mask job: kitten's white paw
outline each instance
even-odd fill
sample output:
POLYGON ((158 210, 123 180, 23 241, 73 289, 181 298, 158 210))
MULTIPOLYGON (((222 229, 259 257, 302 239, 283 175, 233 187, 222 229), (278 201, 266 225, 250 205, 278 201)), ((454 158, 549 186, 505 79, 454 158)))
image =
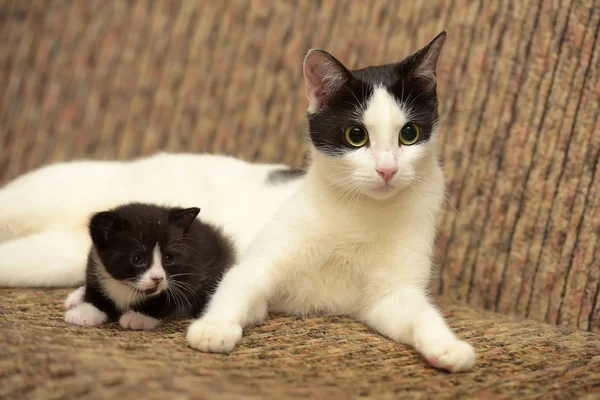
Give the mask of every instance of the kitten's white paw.
POLYGON ((450 339, 431 343, 425 348, 423 348, 423 353, 430 363, 437 368, 443 369, 452 372, 466 371, 472 368, 475 362, 476 357, 474 348, 467 342, 456 339, 450 339))
POLYGON ((67 311, 74 308, 83 302, 84 297, 85 293, 85 286, 80 286, 80 287, 73 291, 69 294, 64 302, 64 307, 67 311))
POLYGON ((227 353, 231 351, 242 336, 242 329, 240 325, 229 323, 225 323, 213 320, 199 319, 191 324, 187 332, 187 342, 190 347, 205 352, 227 353))
POLYGON ((140 313, 129 311, 120 317, 119 322, 122 327, 126 329, 139 330, 151 330, 155 328, 159 325, 161 321, 152 317, 140 313))
POLYGON ((107 315, 89 303, 81 303, 74 308, 66 312, 65 317, 65 322, 73 325, 84 326, 97 326, 103 324, 107 319, 107 315))

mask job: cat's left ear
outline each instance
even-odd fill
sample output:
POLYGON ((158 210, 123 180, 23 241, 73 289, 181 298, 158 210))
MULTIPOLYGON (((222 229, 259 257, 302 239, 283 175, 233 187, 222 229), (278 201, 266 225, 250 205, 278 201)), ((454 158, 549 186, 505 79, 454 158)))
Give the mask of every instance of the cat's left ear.
POLYGON ((181 209, 176 209, 172 210, 169 214, 169 223, 178 227, 182 229, 186 233, 188 232, 192 224, 200 212, 200 208, 197 208, 193 208, 181 209))
POLYGON ((439 34, 428 44, 423 48, 418 51, 412 56, 413 61, 411 77, 423 80, 427 90, 433 89, 437 83, 436 71, 439 58, 444 45, 447 33, 444 31, 439 34))
POLYGON ((306 85, 306 92, 309 103, 308 112, 311 113, 317 112, 323 105, 352 79, 351 73, 345 68, 343 64, 330 54, 322 50, 316 49, 311 49, 304 59, 303 69, 306 85))

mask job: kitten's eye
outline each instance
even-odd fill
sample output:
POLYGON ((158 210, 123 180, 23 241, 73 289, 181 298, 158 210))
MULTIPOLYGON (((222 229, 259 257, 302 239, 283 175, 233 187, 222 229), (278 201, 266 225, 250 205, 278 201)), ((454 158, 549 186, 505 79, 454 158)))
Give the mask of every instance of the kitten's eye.
POLYGON ((170 265, 174 263, 175 261, 175 256, 171 254, 165 254, 163 258, 164 258, 164 262, 166 265, 170 265))
POLYGON ((421 134, 421 130, 420 126, 414 123, 407 123, 401 130, 399 136, 399 140, 400 144, 408 146, 413 144, 417 142, 421 134))
POLYGON ((132 264, 134 264, 136 266, 141 266, 145 265, 145 263, 144 258, 142 253, 137 253, 133 255, 132 260, 132 264))
POLYGON ((368 135, 366 129, 362 127, 358 126, 352 126, 347 128, 345 132, 345 139, 351 146, 356 147, 360 147, 366 144, 368 140, 368 135))

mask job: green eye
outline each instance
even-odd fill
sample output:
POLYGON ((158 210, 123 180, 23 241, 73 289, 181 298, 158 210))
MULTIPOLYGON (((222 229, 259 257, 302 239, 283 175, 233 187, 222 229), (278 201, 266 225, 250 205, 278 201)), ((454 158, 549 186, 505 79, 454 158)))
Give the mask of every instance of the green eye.
POLYGON ((401 130, 399 134, 399 140, 400 144, 408 146, 413 144, 417 142, 421 134, 421 130, 420 126, 414 123, 407 123, 401 130))
POLYGON ((358 126, 352 126, 347 128, 345 132, 345 138, 348 143, 349 144, 354 147, 360 147, 366 144, 368 140, 368 135, 366 129, 362 127, 358 126))

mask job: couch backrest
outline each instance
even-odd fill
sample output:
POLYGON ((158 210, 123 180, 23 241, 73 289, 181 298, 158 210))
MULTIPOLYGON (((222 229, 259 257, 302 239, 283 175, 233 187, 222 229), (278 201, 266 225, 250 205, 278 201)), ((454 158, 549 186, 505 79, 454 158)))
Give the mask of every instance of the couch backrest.
POLYGON ((304 157, 305 103, 301 63, 307 48, 324 47, 352 68, 399 60, 446 28, 449 35, 439 71, 443 136, 443 158, 448 184, 448 202, 439 237, 440 291, 472 305, 600 332, 600 204, 600 114, 600 9, 590 0, 576 2, 516 1, 487 2, 455 0, 409 2, 389 1, 203 1, 109 2, 99 0, 86 2, 0 2, 3 13, 0 48, 0 147, 0 178, 4 181, 47 162, 77 158, 131 158, 159 150, 224 152, 253 160, 280 161, 298 165, 304 157))

